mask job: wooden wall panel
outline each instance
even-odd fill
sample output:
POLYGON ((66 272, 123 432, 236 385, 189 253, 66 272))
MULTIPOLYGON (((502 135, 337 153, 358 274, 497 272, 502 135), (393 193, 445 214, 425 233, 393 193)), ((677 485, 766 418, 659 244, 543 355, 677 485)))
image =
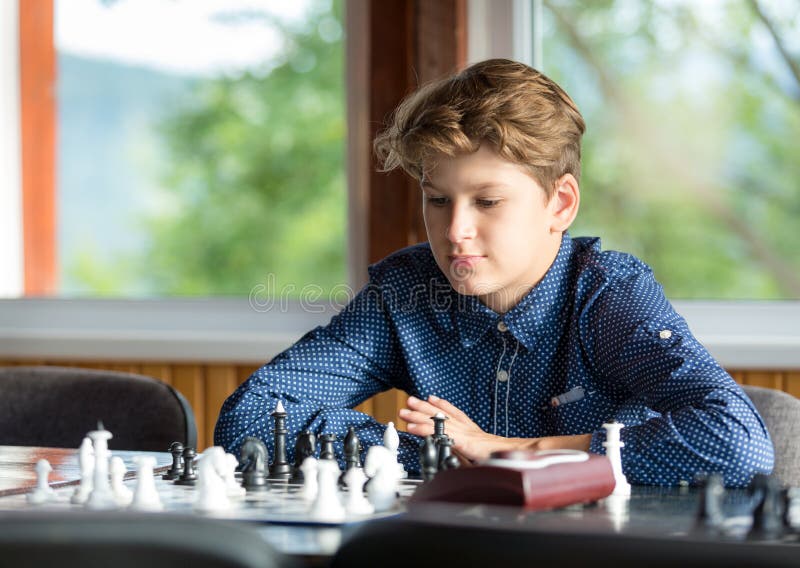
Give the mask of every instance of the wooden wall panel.
MULTIPOLYGON (((213 444, 213 431, 222 403, 233 391, 252 374, 256 366, 244 364, 207 364, 200 362, 193 364, 174 364, 167 362, 88 362, 27 360, 0 361, 0 366, 36 365, 45 364, 135 372, 150 376, 172 385, 186 397, 195 412, 198 430, 198 447, 200 451, 213 444)), ((730 371, 735 380, 741 384, 761 386, 782 390, 800 398, 800 370, 734 370, 730 371)), ((397 390, 390 390, 362 403, 355 409, 372 416, 382 423, 393 421, 401 431, 406 428, 406 422, 398 418, 398 410, 403 408, 407 394, 397 390)))

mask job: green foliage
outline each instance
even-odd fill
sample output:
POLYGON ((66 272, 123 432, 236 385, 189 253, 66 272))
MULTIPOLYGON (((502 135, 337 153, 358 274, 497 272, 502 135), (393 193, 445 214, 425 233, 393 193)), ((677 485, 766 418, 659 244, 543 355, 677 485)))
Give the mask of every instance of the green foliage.
MULTIPOLYGON (((284 45, 282 53, 261 72, 199 81, 192 100, 179 106, 161 125, 168 161, 162 185, 170 189, 158 213, 143 221, 151 241, 142 263, 152 292, 162 295, 247 295, 254 286, 274 281, 277 295, 283 287, 294 286, 297 292, 308 283, 328 289, 345 280, 346 223, 344 74, 341 34, 341 4, 337 2, 331 7, 321 3, 314 5, 306 22, 293 28, 281 23, 284 45)), ((264 24, 278 27, 277 22, 264 18, 264 24)))
MULTIPOLYGON (((713 3, 658 3, 617 0, 570 2, 546 0, 545 72, 562 85, 581 108, 588 125, 583 148, 582 206, 572 233, 602 235, 605 247, 634 252, 651 265, 671 298, 800 298, 800 231, 796 230, 800 203, 800 151, 800 80, 791 74, 751 4, 739 2, 713 3)), ((800 19, 782 19, 772 15, 780 41, 797 34, 800 19)), ((777 4, 764 2, 761 8, 769 15, 777 4)))

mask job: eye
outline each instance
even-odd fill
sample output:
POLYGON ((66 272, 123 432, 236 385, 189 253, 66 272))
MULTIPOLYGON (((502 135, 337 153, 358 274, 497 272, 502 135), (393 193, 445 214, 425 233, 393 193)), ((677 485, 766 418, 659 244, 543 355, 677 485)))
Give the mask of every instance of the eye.
POLYGON ((494 207, 499 204, 500 200, 484 199, 477 199, 476 202, 477 205, 482 208, 490 208, 494 207))
POLYGON ((448 201, 446 197, 441 197, 427 196, 425 201, 435 207, 441 207, 445 205, 448 201))

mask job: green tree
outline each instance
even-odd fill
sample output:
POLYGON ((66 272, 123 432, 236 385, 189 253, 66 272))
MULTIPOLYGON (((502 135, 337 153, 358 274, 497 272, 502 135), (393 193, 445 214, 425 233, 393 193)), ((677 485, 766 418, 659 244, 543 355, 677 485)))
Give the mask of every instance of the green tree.
POLYGON ((571 1, 545 0, 548 16, 545 40, 545 71, 572 93, 588 122, 584 147, 582 209, 572 234, 601 234, 606 247, 632 251, 649 263, 671 297, 800 298, 800 232, 796 229, 800 206, 800 154, 800 75, 797 58, 783 45, 800 27, 796 9, 784 17, 777 13, 779 3, 733 2, 710 5, 689 2, 571 1), (703 11, 714 10, 713 19, 703 11))
POLYGON ((169 167, 162 174, 162 186, 169 188, 159 212, 144 220, 151 241, 142 261, 142 271, 148 275, 149 289, 160 295, 246 295, 257 284, 275 284, 274 293, 294 287, 295 294, 307 283, 327 289, 345 280, 346 191, 345 186, 345 123, 341 18, 341 2, 312 4, 307 18, 300 24, 279 23, 265 15, 254 15, 283 33, 283 51, 260 72, 250 72, 238 77, 222 77, 198 82, 191 101, 182 103, 161 125, 169 167))

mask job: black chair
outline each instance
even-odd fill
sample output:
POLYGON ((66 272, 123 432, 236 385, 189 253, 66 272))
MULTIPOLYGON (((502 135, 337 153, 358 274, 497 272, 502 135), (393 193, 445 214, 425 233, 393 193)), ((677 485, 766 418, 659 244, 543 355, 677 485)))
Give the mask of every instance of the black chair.
POLYGON ((237 524, 195 516, 181 516, 162 513, 152 514, 125 512, 102 513, 86 511, 17 511, 0 513, 0 567, 65 568, 174 568, 179 565, 195 568, 274 568, 296 566, 293 560, 279 553, 266 543, 252 527, 241 523, 237 524))
POLYGON ((86 433, 96 428, 99 420, 113 435, 108 447, 120 450, 166 451, 172 442, 179 441, 185 445, 196 447, 197 435, 194 413, 186 399, 171 386, 150 377, 124 372, 48 366, 30 367, 0 367, 0 445, 78 448, 86 433))
POLYGON ((746 385, 742 387, 764 420, 773 443, 775 451, 775 461, 774 474, 784 485, 793 486, 800 486, 800 423, 800 400, 787 393, 773 389, 746 385))
POLYGON ((338 551, 331 564, 331 568, 409 568, 441 568, 445 566, 474 567, 500 566, 504 568, 608 566, 616 568, 724 568, 757 566, 761 568, 794 568, 800 565, 800 545, 790 544, 691 538, 664 537, 593 532, 577 528, 561 531, 553 527, 538 529, 510 524, 502 526, 489 522, 472 524, 456 517, 449 523, 428 522, 418 518, 380 521, 363 525, 338 551))

